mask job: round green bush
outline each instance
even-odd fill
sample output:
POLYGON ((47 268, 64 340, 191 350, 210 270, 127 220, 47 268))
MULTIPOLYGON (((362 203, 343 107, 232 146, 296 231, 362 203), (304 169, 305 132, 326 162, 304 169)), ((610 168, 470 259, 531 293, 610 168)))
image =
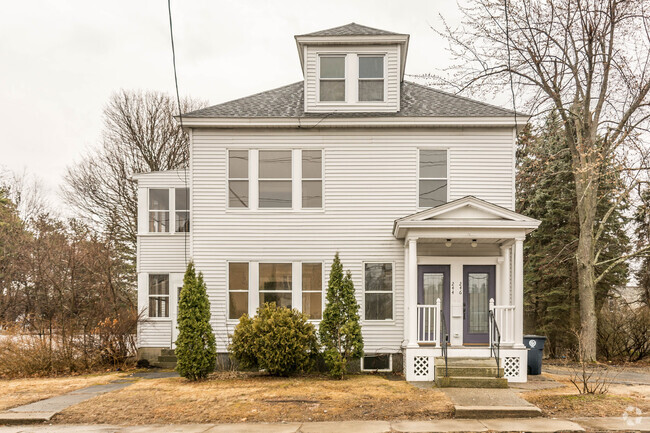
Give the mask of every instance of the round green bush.
POLYGON ((273 303, 268 303, 257 309, 257 315, 251 318, 247 315, 243 315, 235 329, 229 349, 232 357, 244 368, 257 368, 267 371, 270 375, 285 376, 311 369, 319 350, 318 340, 315 328, 307 319, 305 315, 296 310, 277 306, 273 303))

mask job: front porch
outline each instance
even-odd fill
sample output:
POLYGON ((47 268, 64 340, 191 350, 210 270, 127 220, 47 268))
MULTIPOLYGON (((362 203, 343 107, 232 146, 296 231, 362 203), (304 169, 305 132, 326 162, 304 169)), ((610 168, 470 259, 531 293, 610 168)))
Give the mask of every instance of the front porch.
POLYGON ((435 358, 492 358, 500 373, 511 382, 526 382, 527 351, 523 343, 523 242, 526 234, 535 229, 540 222, 472 197, 460 199, 395 221, 394 236, 404 240, 405 284, 404 290, 405 308, 404 345, 406 379, 410 381, 433 381, 436 375, 435 358))

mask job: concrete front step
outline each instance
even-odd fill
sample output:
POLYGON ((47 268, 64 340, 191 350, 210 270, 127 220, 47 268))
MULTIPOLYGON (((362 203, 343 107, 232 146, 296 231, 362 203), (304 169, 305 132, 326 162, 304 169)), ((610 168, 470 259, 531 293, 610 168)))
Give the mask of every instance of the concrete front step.
POLYGON ((508 382, 506 378, 500 377, 457 377, 451 376, 447 377, 441 376, 437 376, 435 380, 436 385, 440 387, 471 388, 508 388, 508 382))
MULTIPOLYGON (((503 377, 503 369, 497 369, 497 367, 463 367, 454 365, 447 368, 447 376, 458 377, 503 377)), ((435 373, 436 377, 445 376, 445 366, 436 366, 435 373)))
POLYGON ((177 364, 176 362, 158 362, 154 364, 157 368, 158 367, 165 369, 175 369, 177 364))
POLYGON ((163 348, 162 350, 161 348, 161 356, 175 356, 175 350, 173 349, 167 349, 163 348))

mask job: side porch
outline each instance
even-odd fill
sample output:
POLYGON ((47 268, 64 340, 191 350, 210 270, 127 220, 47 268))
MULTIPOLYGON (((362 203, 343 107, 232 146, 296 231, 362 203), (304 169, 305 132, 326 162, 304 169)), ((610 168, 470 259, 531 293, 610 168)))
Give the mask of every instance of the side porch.
POLYGON ((436 366, 458 363, 468 359, 484 361, 483 366, 492 365, 497 376, 504 377, 510 382, 525 382, 527 374, 527 351, 523 343, 523 244, 525 235, 537 227, 540 222, 473 197, 467 197, 397 220, 394 227, 394 237, 404 240, 405 283, 404 288, 405 312, 404 339, 405 374, 408 381, 433 381, 442 370, 436 366))

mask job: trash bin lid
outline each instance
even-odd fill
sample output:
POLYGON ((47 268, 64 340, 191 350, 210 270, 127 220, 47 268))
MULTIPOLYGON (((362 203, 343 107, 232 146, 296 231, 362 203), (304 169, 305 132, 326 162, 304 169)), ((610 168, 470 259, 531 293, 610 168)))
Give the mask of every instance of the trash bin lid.
POLYGON ((526 335, 522 338, 524 338, 524 343, 529 347, 532 349, 536 348, 538 349, 542 349, 547 338, 547 337, 543 336, 533 335, 526 335))

